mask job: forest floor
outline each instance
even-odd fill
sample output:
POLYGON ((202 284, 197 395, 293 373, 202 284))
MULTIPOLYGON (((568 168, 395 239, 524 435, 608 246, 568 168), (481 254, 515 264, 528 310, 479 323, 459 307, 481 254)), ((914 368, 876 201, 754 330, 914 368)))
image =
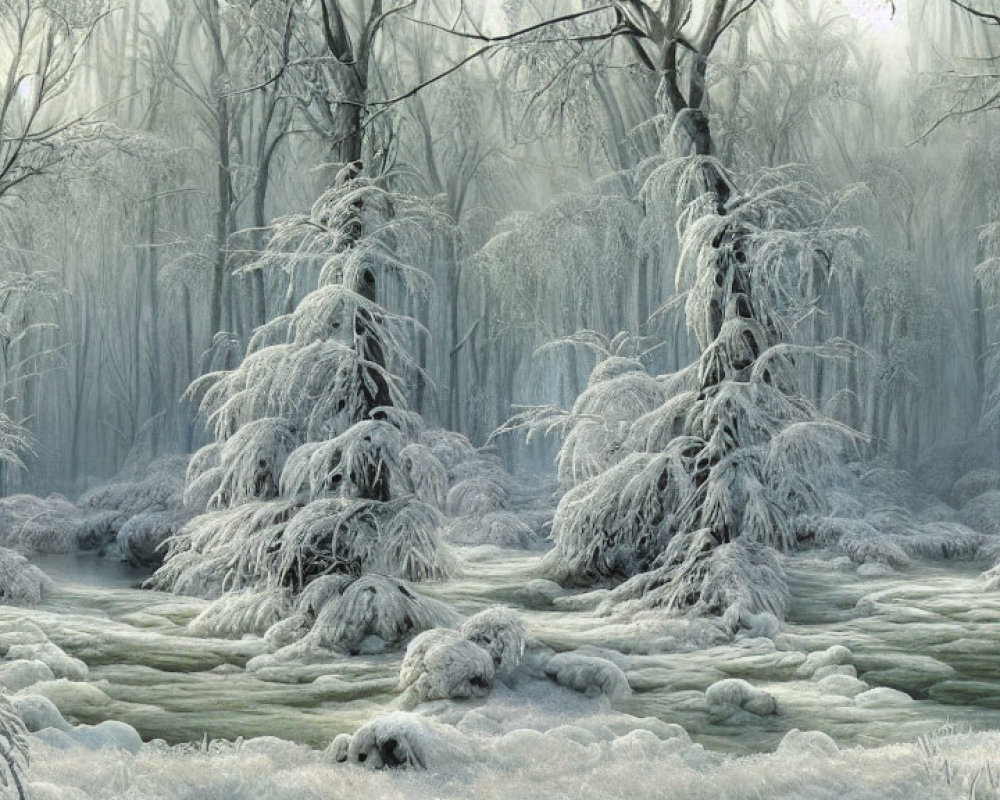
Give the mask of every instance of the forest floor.
POLYGON ((616 699, 590 698, 541 680, 498 689, 486 701, 442 702, 419 707, 448 756, 432 776, 373 774, 326 760, 316 748, 401 705, 396 686, 402 652, 244 670, 247 660, 265 651, 261 638, 230 640, 193 637, 184 628, 206 601, 132 588, 142 575, 111 561, 85 556, 42 556, 34 559, 56 582, 49 598, 34 610, 0 605, 0 634, 36 626, 51 641, 89 666, 86 680, 57 679, 33 685, 30 692, 49 697, 70 722, 125 721, 150 741, 137 756, 91 757, 39 746, 28 778, 52 786, 53 797, 187 797, 199 774, 219 797, 338 796, 320 791, 335 785, 373 797, 416 796, 645 796, 655 788, 672 796, 1000 797, 1000 734, 977 733, 1000 728, 1000 594, 983 592, 979 570, 968 564, 927 562, 879 575, 862 576, 853 565, 807 553, 785 557, 795 600, 780 633, 726 641, 711 624, 647 613, 627 619, 596 615, 603 591, 541 597, 532 579, 539 552, 461 547, 466 567, 460 580, 420 587, 466 615, 498 603, 518 609, 530 636, 558 651, 574 650, 615 662, 627 676, 632 692, 616 699), (774 713, 759 714, 711 702, 705 690, 727 677, 743 679, 774 698, 774 713), (135 794, 136 781, 149 783, 149 793, 135 794), (804 737, 793 729, 827 734, 804 737))

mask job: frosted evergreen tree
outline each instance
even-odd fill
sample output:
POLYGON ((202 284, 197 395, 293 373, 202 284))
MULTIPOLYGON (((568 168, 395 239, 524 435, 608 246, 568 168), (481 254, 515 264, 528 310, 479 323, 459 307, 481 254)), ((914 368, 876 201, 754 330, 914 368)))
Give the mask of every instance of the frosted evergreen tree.
POLYGON ((810 357, 851 357, 851 345, 841 340, 814 347, 790 343, 791 321, 809 312, 814 299, 803 295, 819 262, 829 274, 854 262, 862 232, 845 224, 853 193, 829 197, 800 169, 766 170, 739 181, 710 155, 668 159, 649 175, 644 186, 650 205, 672 195, 681 201, 677 235, 682 247, 676 275, 678 293, 701 354, 696 362, 674 374, 652 377, 639 359, 627 356, 628 337, 602 342, 590 334, 582 338, 600 354, 588 385, 568 414, 549 408, 528 410, 512 423, 533 430, 561 430, 565 439, 559 455, 559 478, 564 490, 551 532, 556 545, 544 561, 547 574, 563 582, 583 585, 625 581, 614 593, 613 601, 638 600, 641 605, 719 614, 784 613, 788 593, 777 554, 797 544, 797 518, 823 509, 820 483, 858 438, 852 430, 821 415, 795 387, 795 362, 810 357))
MULTIPOLYGON (((289 270, 315 269, 318 285, 292 312, 271 320, 256 331, 238 368, 206 374, 189 387, 188 398, 197 404, 214 440, 193 455, 188 472, 184 502, 193 509, 205 509, 170 541, 165 562, 154 578, 157 586, 212 596, 227 593, 219 613, 233 613, 235 605, 270 608, 262 617, 271 623, 289 614, 290 599, 322 576, 345 576, 337 592, 365 573, 415 580, 446 578, 455 572, 455 560, 440 537, 441 509, 447 490, 447 470, 434 451, 448 450, 451 439, 426 430, 421 418, 408 410, 401 376, 417 370, 405 347, 417 324, 378 305, 374 295, 375 275, 381 284, 419 290, 426 278, 414 265, 435 234, 438 216, 419 200, 389 193, 374 181, 347 173, 307 214, 284 219, 275 226, 266 259, 289 270)), ((266 628, 259 615, 252 614, 254 628, 266 628)), ((458 461, 475 454, 470 447, 457 455, 458 461)))

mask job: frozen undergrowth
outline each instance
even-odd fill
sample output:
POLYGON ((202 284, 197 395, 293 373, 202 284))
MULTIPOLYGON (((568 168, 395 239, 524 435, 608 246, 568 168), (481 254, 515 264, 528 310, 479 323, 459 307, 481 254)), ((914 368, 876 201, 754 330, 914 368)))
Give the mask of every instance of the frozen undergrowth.
POLYGON ((989 799, 998 797, 996 758, 1000 734, 941 734, 915 744, 841 750, 822 734, 788 733, 775 754, 737 759, 707 752, 674 726, 640 723, 632 730, 623 730, 620 719, 599 716, 541 732, 523 728, 500 736, 467 735, 402 714, 384 719, 361 731, 365 740, 344 755, 365 756, 370 766, 408 764, 419 768, 389 771, 337 763, 336 752, 321 753, 274 739, 254 739, 237 743, 212 742, 205 753, 197 747, 171 748, 146 745, 138 756, 113 751, 65 750, 38 745, 28 777, 33 798, 40 800, 79 800, 83 798, 165 800, 210 796, 219 800, 359 796, 402 799, 548 797, 603 798, 664 796, 707 799, 760 797, 811 800, 935 800, 949 798, 989 799))

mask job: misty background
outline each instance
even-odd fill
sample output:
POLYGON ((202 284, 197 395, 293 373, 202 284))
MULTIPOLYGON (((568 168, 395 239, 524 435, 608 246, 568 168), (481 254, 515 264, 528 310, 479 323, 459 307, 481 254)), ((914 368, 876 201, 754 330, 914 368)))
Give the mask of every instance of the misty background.
MULTIPOLYGON (((304 214, 336 178, 353 124, 361 124, 364 171, 392 194, 424 200, 435 212, 422 243, 401 255, 432 279, 415 286, 391 280, 379 287, 379 302, 416 320, 408 349, 424 372, 406 386, 410 408, 480 445, 522 405, 572 406, 595 363, 593 347, 625 330, 633 335, 623 347, 657 373, 677 370, 698 356, 674 289, 677 207, 673 197, 643 187, 672 137, 659 83, 623 37, 596 38, 614 18, 595 3, 422 1, 391 10, 363 1, 339 3, 346 30, 365 47, 367 106, 361 111, 342 99, 357 88, 324 42, 321 3, 131 0, 113 4, 66 0, 64 12, 75 34, 51 36, 18 24, 25 4, 12 3, 0 23, 2 117, 0 132, 0 335, 3 410, 36 439, 24 471, 4 468, 5 491, 77 493, 118 472, 127 461, 198 447, 206 438, 183 391, 198 374, 239 364, 254 328, 290 310, 316 283, 318 266, 268 249, 274 220, 304 214), (485 47, 487 39, 592 7, 595 13, 485 47), (538 349, 584 330, 577 346, 538 349)), ((992 458, 1000 415, 995 353, 1000 160, 993 61, 1000 36, 950 2, 867 3, 776 0, 734 21, 716 47, 708 76, 708 105, 720 158, 741 174, 792 163, 815 191, 843 197, 863 262, 848 274, 815 272, 809 309, 793 322, 794 341, 808 344, 841 338, 857 345, 852 360, 798 364, 801 387, 823 410, 870 436, 872 450, 907 468, 948 448, 992 458)), ((512 466, 550 467, 556 444, 504 436, 495 445, 512 466)))

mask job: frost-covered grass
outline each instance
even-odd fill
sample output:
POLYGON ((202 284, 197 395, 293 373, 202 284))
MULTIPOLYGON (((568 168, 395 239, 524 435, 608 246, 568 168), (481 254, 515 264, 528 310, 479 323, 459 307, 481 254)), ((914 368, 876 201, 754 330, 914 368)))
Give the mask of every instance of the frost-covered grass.
MULTIPOLYGON (((198 796, 222 800, 276 800, 282 798, 376 797, 380 800, 416 800, 445 797, 458 798, 625 798, 670 797, 711 800, 761 797, 809 800, 935 800, 949 798, 994 798, 998 796, 996 759, 1000 734, 957 734, 936 736, 930 743, 841 750, 821 736, 798 734, 786 736, 777 752, 763 756, 735 758, 713 754, 692 743, 682 731, 653 726, 626 732, 610 728, 601 718, 540 733, 526 728, 497 737, 460 737, 435 727, 420 741, 420 756, 428 769, 375 770, 351 763, 339 764, 331 756, 274 739, 255 739, 237 743, 213 742, 204 753, 197 747, 173 748, 146 746, 138 756, 113 751, 57 750, 38 745, 28 776, 32 797, 42 800, 116 799, 177 800, 198 796)), ((397 719, 394 734, 412 729, 397 719)))
MULTIPOLYGON (((23 629, 34 640, 0 650, 23 694, 50 698, 70 721, 124 720, 145 735, 179 741, 269 735, 306 742, 318 751, 276 741, 211 746, 214 755, 150 744, 137 757, 102 752, 84 774, 62 769, 83 756, 37 745, 31 781, 73 785, 89 796, 171 797, 193 794, 196 775, 214 796, 260 797, 355 792, 387 797, 542 796, 589 796, 772 797, 990 797, 986 771, 968 794, 984 759, 965 761, 958 742, 974 751, 987 736, 917 741, 948 721, 976 730, 1000 729, 1000 675, 995 641, 1000 640, 1000 594, 984 590, 978 561, 940 561, 933 546, 903 546, 953 532, 927 529, 943 510, 926 501, 919 512, 869 500, 896 483, 898 476, 883 472, 855 505, 839 499, 841 518, 863 521, 905 555, 893 566, 876 550, 851 549, 842 530, 816 531, 808 549, 782 557, 786 618, 756 611, 737 595, 745 582, 722 574, 710 584, 728 594, 719 607, 742 608, 738 616, 681 617, 618 602, 606 613, 607 590, 581 592, 531 580, 540 557, 537 551, 457 546, 465 568, 453 581, 410 587, 387 578, 328 576, 312 582, 300 596, 229 594, 217 605, 179 595, 57 584, 51 596, 35 609, 0 608, 0 645, 23 629), (361 753, 366 763, 423 762, 428 769, 375 774, 358 766, 361 753), (216 621, 238 619, 247 639, 217 639, 216 621), (409 678, 400 681, 406 641, 430 628, 412 644, 409 678), (402 730, 376 721, 411 708, 402 730), (81 657, 91 668, 74 674, 69 656, 81 657), (46 650, 48 640, 65 653, 46 650)), ((733 554, 733 570, 756 565, 733 554)), ((979 543, 986 534, 969 530, 964 536, 979 543)))

